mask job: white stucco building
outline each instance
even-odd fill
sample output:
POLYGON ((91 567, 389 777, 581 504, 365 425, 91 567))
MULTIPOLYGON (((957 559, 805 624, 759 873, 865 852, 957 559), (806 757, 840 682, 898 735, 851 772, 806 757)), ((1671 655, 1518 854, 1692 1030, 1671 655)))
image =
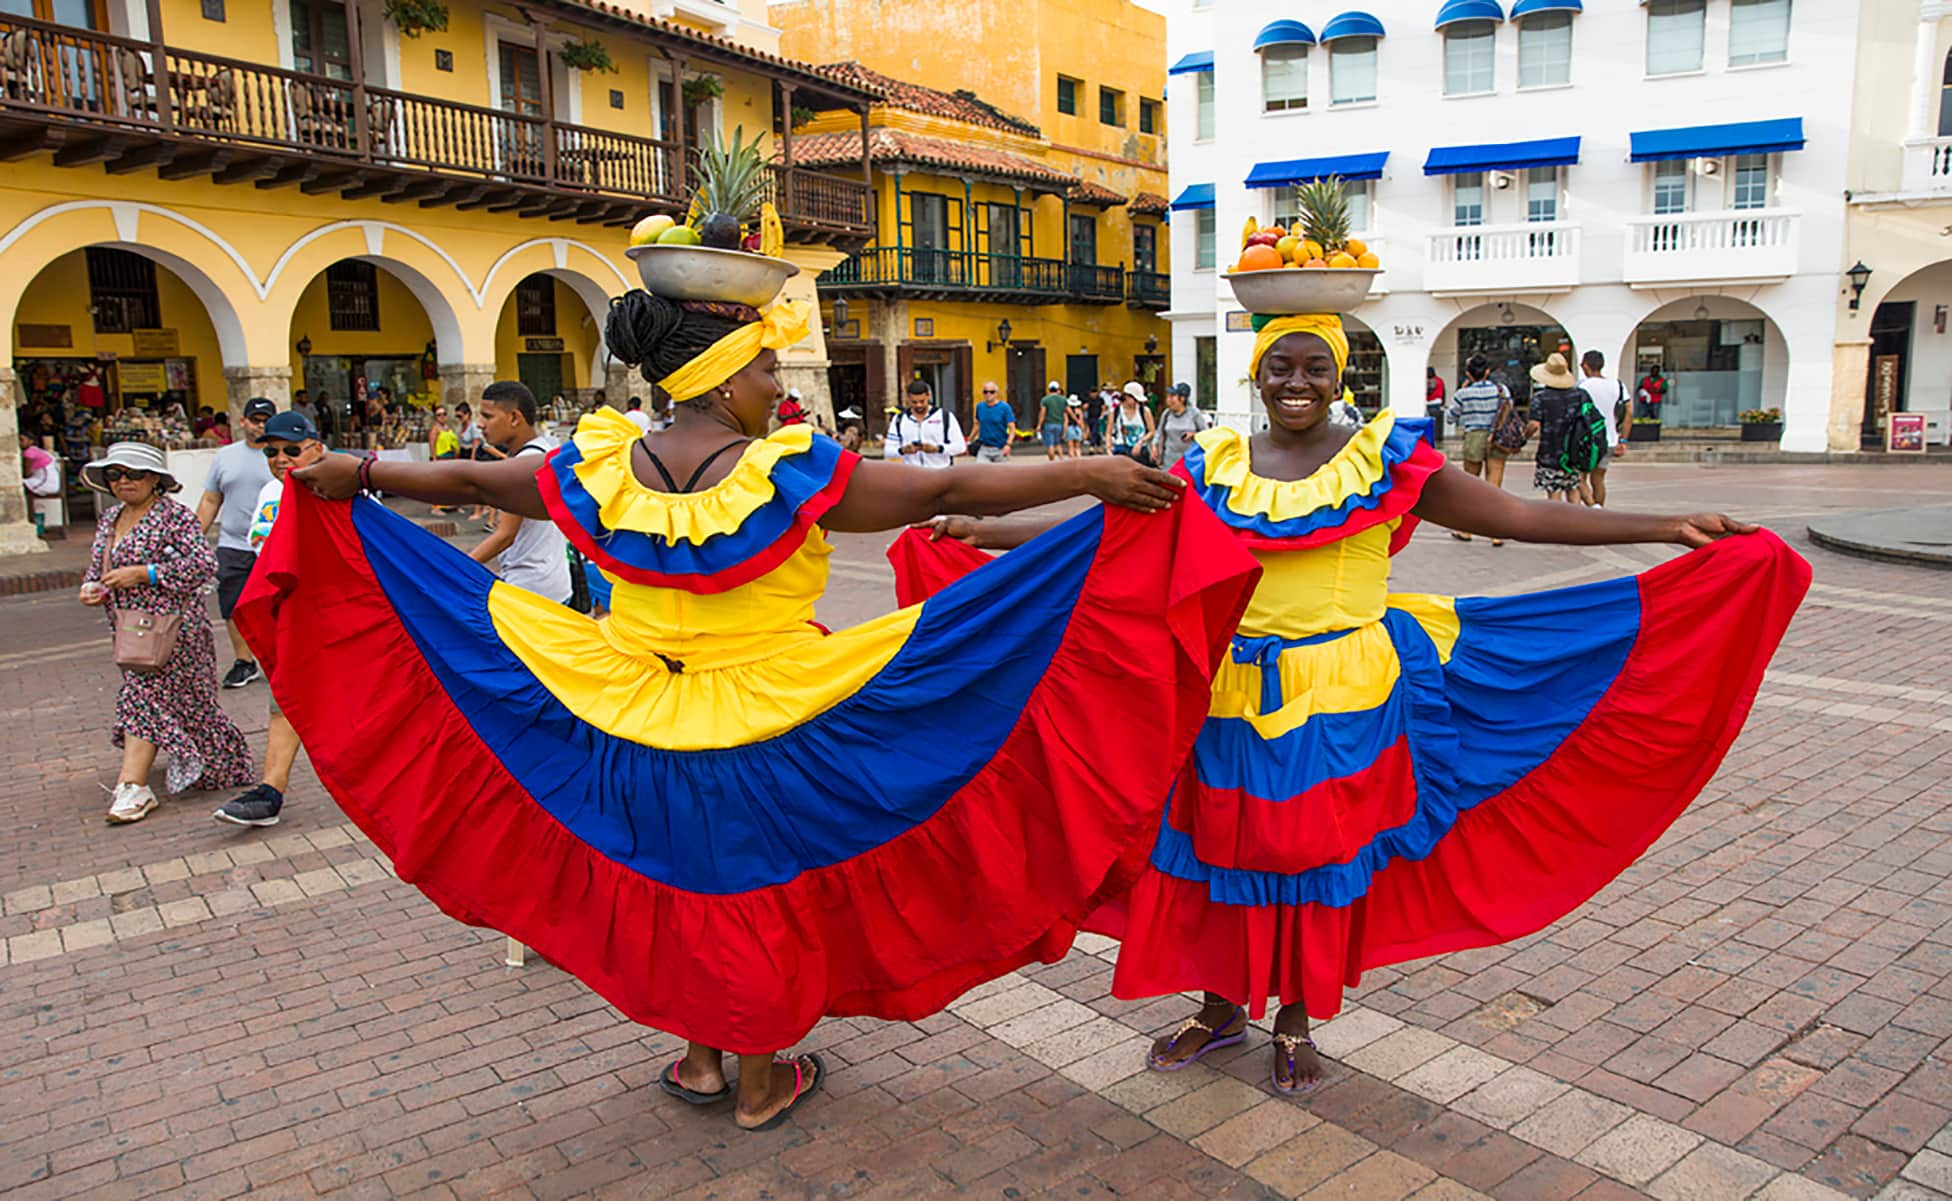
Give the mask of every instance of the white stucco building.
MULTIPOLYGON (((1291 213, 1293 185, 1330 174, 1346 177, 1364 235, 1385 266, 1376 294, 1354 314, 1351 329, 1367 328, 1351 370, 1364 401, 1421 413, 1427 367, 1454 386, 1461 358, 1482 351, 1522 390, 1526 367, 1557 348, 1598 349, 1629 386, 1656 361, 1673 381, 1665 416, 1669 429, 1732 426, 1743 409, 1782 409, 1784 450, 1823 451, 1831 442, 1834 343, 1844 337, 1847 183, 1859 35, 1859 5, 1794 0, 1369 0, 1359 12, 1326 0, 1272 7, 1214 0, 1171 0, 1169 17, 1174 359, 1230 420, 1249 421, 1254 406, 1244 380, 1252 334, 1227 328, 1238 308, 1221 274, 1236 256, 1245 217, 1266 223, 1291 213)), ((1910 87, 1910 46, 1900 61, 1910 87)))

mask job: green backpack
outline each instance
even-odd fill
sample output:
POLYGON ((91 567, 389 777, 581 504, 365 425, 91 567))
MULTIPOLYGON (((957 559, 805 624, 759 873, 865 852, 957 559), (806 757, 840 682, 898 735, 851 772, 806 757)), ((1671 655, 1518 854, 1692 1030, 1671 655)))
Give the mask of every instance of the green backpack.
POLYGON ((1592 402, 1590 398, 1582 396, 1582 400, 1571 418, 1563 445, 1560 465, 1564 470, 1583 475, 1595 470, 1603 458, 1608 446, 1607 419, 1592 402))

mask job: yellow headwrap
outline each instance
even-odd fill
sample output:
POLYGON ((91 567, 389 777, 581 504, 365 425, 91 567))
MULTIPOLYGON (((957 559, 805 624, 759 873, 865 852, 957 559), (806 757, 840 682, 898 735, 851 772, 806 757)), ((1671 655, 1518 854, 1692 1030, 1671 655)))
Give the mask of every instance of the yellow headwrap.
POLYGON ((760 310, 760 321, 743 325, 723 337, 671 374, 659 380, 659 386, 676 402, 683 402, 705 394, 724 383, 754 359, 764 349, 783 350, 805 337, 810 327, 811 305, 804 301, 782 301, 760 310))
POLYGON ((1260 362, 1269 349, 1284 336, 1295 333, 1314 334, 1326 342, 1334 357, 1338 375, 1346 369, 1350 351, 1350 342, 1340 317, 1334 314, 1302 314, 1271 316, 1255 314, 1253 322, 1257 335, 1250 363, 1250 376, 1257 376, 1260 362))

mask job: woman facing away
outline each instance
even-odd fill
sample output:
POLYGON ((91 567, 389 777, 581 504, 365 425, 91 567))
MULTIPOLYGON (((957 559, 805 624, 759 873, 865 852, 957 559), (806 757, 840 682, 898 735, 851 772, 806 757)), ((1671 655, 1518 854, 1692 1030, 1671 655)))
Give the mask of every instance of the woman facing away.
MULTIPOLYGON (((1707 782, 1744 721, 1763 671, 1808 584, 1808 566, 1772 534, 1718 515, 1653 516, 1520 499, 1446 464, 1429 442, 1429 422, 1381 415, 1356 432, 1328 421, 1347 364, 1348 339, 1335 315, 1256 316, 1251 372, 1270 425, 1251 439, 1224 427, 1202 433, 1177 470, 1265 571, 1213 683, 1209 713, 1136 888, 1087 924, 1123 939, 1112 990, 1123 999, 1202 990, 1203 1007, 1149 1050, 1153 1070, 1176 1071, 1212 1049, 1238 1043, 1277 996, 1270 1081, 1279 1093, 1313 1087, 1324 1070, 1308 1034, 1309 1017, 1330 1018, 1365 969, 1508 940, 1537 930, 1581 904, 1648 847, 1707 782), (1541 544, 1673 544, 1698 549, 1639 576, 1554 592, 1494 599, 1391 595, 1388 562, 1421 517, 1460 531, 1541 544), (1619 754, 1621 730, 1633 730, 1631 754, 1619 754)), ((948 520, 937 533, 997 550, 1025 543, 1035 525, 948 520)), ((968 569, 968 557, 939 542, 903 551, 938 580, 968 569)))
POLYGON ((364 486, 440 504, 484 504, 555 524, 612 582, 611 613, 600 623, 515 588, 369 500, 330 505, 293 488, 238 614, 327 788, 416 885, 452 915, 502 930, 578 976, 634 1020, 685 1036, 691 1047, 660 1076, 664 1090, 698 1105, 733 1097, 740 1127, 767 1128, 822 1082, 818 1056, 774 1057, 827 1013, 917 1019, 980 982, 1066 951, 1080 919, 1138 875, 1171 782, 1203 720, 1211 675, 1258 569, 1172 476, 1120 459, 932 471, 863 461, 802 423, 767 434, 780 395, 777 352, 805 334, 805 307, 673 301, 636 291, 614 303, 605 342, 678 401, 670 429, 645 435, 621 413, 598 408, 546 462, 369 463, 334 457, 295 474, 322 497, 347 498, 364 486), (830 636, 812 621, 827 576, 828 530, 885 531, 953 510, 1000 514, 1081 495, 1129 507, 1089 509, 1015 568, 830 636), (321 645, 357 671, 317 671, 321 645), (1108 747, 1113 763, 1084 762, 1075 746, 1108 747), (1155 720, 1124 720, 1134 704, 1155 720))

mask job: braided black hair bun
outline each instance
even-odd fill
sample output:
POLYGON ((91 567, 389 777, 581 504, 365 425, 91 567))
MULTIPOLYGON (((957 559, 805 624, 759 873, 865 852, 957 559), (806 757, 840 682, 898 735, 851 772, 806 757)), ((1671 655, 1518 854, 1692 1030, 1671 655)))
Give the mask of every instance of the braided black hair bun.
POLYGON ((612 299, 605 327, 605 340, 612 356, 640 371, 646 380, 655 384, 758 315, 739 306, 685 305, 638 288, 612 299))

